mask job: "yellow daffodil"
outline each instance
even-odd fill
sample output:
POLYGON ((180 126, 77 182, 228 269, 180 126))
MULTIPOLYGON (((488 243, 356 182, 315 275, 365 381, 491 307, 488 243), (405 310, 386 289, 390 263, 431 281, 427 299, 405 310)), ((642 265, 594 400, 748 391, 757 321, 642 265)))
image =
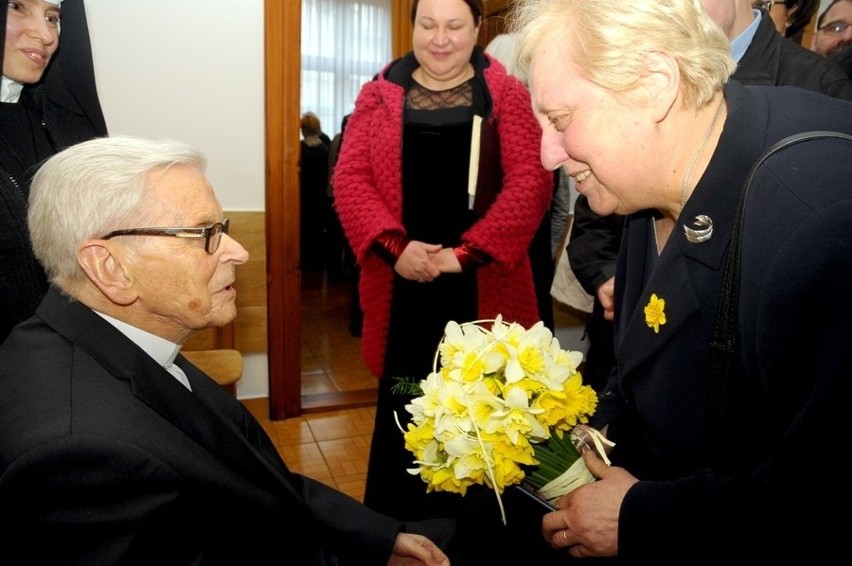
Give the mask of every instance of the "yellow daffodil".
POLYGON ((652 294, 649 303, 644 308, 645 320, 647 325, 654 330, 655 333, 659 333, 660 326, 666 324, 666 318, 664 310, 665 306, 665 300, 661 298, 658 298, 656 294, 652 294))
POLYGON ((564 392, 558 391, 545 391, 534 400, 533 407, 542 410, 539 418, 543 425, 550 427, 554 426, 561 421, 565 413, 567 397, 564 392))

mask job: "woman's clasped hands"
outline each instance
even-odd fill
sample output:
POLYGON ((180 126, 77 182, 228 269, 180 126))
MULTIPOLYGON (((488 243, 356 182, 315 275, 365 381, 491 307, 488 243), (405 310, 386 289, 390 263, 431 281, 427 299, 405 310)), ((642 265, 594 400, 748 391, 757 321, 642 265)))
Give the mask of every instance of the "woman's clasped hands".
POLYGON ((461 266, 452 248, 448 247, 443 247, 439 244, 430 244, 412 239, 406 246, 394 266, 395 271, 401 276, 409 280, 425 283, 433 281, 443 273, 461 273, 461 266))

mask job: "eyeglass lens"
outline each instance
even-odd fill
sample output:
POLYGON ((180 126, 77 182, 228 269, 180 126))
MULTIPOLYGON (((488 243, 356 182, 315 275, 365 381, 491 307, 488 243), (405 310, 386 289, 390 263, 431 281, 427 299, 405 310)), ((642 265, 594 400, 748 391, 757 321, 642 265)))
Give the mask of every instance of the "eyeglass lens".
POLYGON ((222 238, 222 234, 227 234, 229 229, 229 219, 225 219, 223 223, 217 223, 210 227, 206 243, 205 250, 209 253, 215 253, 218 249, 222 238))
POLYGON ((850 24, 843 21, 834 21, 825 25, 820 29, 829 33, 839 35, 843 34, 850 25, 850 24))

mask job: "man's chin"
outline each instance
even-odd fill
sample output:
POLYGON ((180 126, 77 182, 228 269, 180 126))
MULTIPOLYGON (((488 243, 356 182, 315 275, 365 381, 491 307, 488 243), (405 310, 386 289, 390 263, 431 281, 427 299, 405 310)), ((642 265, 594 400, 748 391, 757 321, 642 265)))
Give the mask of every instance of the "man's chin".
POLYGON ((216 311, 214 315, 211 317, 209 327, 222 327, 232 322, 236 317, 237 312, 235 303, 231 300, 229 303, 221 305, 216 311))

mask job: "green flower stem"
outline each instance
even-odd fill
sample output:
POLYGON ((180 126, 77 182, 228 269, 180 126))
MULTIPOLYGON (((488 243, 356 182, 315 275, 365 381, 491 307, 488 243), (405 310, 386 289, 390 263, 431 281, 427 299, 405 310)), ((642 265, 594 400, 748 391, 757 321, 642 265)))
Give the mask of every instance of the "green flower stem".
POLYGON ((538 465, 529 469, 526 476, 527 480, 539 489, 564 473, 580 456, 567 434, 560 438, 555 435, 544 442, 535 446, 534 451, 535 458, 539 461, 538 465))
POLYGON ((539 468, 545 468, 562 469, 564 472, 566 462, 570 466, 571 462, 557 454, 541 451, 536 451, 535 456, 540 462, 539 468))
POLYGON ((571 441, 568 435, 567 435, 560 439, 555 437, 553 444, 556 449, 567 458, 571 459, 573 463, 579 456, 578 452, 571 441))
POLYGON ((541 489, 543 486, 548 484, 552 479, 541 474, 537 472, 534 472, 529 475, 526 478, 532 485, 538 489, 541 489))
POLYGON ((534 473, 545 477, 549 477, 550 479, 554 479, 568 468, 563 468, 558 464, 554 465, 542 464, 537 467, 534 473))

